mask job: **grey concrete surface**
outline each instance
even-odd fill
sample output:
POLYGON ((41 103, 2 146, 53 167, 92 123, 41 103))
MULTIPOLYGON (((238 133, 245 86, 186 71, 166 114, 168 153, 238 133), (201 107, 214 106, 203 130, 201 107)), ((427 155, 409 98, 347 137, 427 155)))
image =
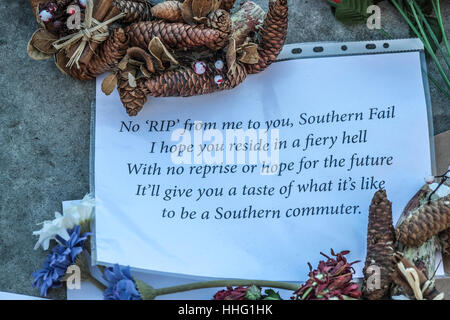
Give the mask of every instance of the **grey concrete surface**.
MULTIPOLYGON (((59 211, 63 200, 80 198, 89 190, 89 137, 90 105, 95 96, 95 82, 80 82, 63 75, 57 70, 52 61, 38 62, 29 60, 26 51, 26 45, 36 26, 28 0, 0 0, 0 172, 0 290, 38 296, 38 290, 31 288, 31 273, 40 267, 46 255, 42 250, 32 250, 36 239, 31 232, 37 229, 36 223, 52 218, 55 211, 59 211)), ((345 41, 383 39, 383 35, 378 31, 368 29, 364 26, 345 26, 335 21, 327 4, 320 0, 291 0, 288 43, 316 41, 345 41)), ((436 134, 450 129, 450 112, 449 101, 432 85, 431 89, 434 117, 434 126, 436 134)), ((389 4, 382 3, 382 27, 395 38, 409 37, 408 27, 389 4)), ((450 1, 441 1, 448 34, 450 34, 450 1)), ((52 290, 49 298, 65 299, 64 290, 52 290)), ((430 73, 439 78, 434 68, 430 68, 430 73)), ((258 0, 265 8, 267 0, 258 0)))

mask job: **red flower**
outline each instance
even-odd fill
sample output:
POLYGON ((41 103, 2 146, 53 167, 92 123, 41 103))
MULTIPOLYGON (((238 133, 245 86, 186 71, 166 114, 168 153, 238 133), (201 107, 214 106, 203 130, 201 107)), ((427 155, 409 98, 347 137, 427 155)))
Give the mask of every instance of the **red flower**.
POLYGON ((357 284, 351 282, 354 272, 352 265, 360 261, 348 263, 345 256, 350 252, 348 251, 343 251, 337 254, 331 249, 331 255, 337 258, 332 258, 322 253, 321 254, 328 259, 325 261, 320 261, 317 269, 313 270, 311 264, 308 263, 310 269, 309 278, 301 288, 295 292, 297 299, 304 300, 328 300, 332 298, 337 298, 342 299, 346 296, 354 298, 359 298, 361 295, 357 284))
POLYGON ((227 287, 227 289, 225 290, 218 291, 214 296, 213 300, 246 300, 247 287, 244 287, 240 286, 233 289, 232 287, 227 287))

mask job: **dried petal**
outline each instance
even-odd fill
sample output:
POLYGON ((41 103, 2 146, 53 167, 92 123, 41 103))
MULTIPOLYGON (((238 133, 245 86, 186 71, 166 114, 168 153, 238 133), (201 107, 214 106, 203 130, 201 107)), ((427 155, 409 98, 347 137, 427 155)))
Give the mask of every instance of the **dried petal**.
POLYGON ((149 51, 152 55, 157 61, 161 69, 165 69, 164 68, 163 62, 169 62, 172 64, 178 65, 179 63, 170 53, 164 45, 159 38, 155 37, 150 42, 148 48, 149 51))
POLYGON ((53 55, 44 53, 38 50, 31 44, 31 39, 28 43, 27 48, 27 52, 29 57, 34 60, 39 61, 46 60, 52 57, 52 56, 53 55))
POLYGON ((130 86, 134 88, 137 86, 135 76, 130 72, 128 72, 128 81, 130 86))
POLYGON ((30 40, 30 44, 35 48, 40 51, 46 54, 50 54, 51 55, 56 53, 57 51, 52 45, 57 39, 57 37, 46 30, 42 29, 37 30, 32 36, 30 40))
POLYGON ((259 60, 258 45, 253 43, 249 43, 249 44, 242 46, 239 51, 242 55, 239 59, 240 62, 247 64, 254 64, 258 63, 259 60))
POLYGON ((185 0, 181 7, 181 12, 183 20, 187 23, 191 24, 193 23, 194 13, 193 15, 192 4, 193 0, 185 0))
POLYGON ((192 8, 193 16, 196 17, 206 17, 214 8, 216 4, 216 0, 193 0, 192 3, 192 8))
POLYGON ((227 51, 226 57, 228 68, 228 72, 231 72, 229 73, 234 74, 236 67, 236 43, 234 39, 232 38, 231 37, 227 51))
POLYGON ((103 81, 102 84, 102 90, 106 95, 110 95, 113 91, 117 85, 118 79, 117 75, 115 74, 116 73, 108 75, 103 81))

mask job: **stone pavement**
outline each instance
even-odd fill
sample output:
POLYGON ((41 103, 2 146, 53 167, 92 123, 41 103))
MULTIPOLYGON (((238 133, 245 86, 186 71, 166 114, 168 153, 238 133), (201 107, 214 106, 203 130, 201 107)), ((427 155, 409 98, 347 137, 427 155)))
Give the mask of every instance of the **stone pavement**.
MULTIPOLYGON (((38 62, 29 60, 26 50, 28 40, 37 27, 28 0, 0 0, 0 192, 0 290, 37 296, 39 292, 31 287, 31 273, 40 267, 46 255, 42 250, 32 250, 36 239, 31 232, 37 229, 36 223, 52 218, 55 210, 61 211, 61 201, 81 198, 89 189, 89 144, 90 106, 95 96, 95 83, 76 81, 60 73, 52 61, 38 62)), ((379 31, 368 29, 364 26, 345 26, 335 21, 327 4, 321 0, 290 0, 290 21, 287 43, 318 41, 347 41, 385 39, 379 31)), ((449 101, 432 85, 431 90, 433 107, 435 135, 450 129, 450 112, 449 101)), ((382 27, 395 38, 409 37, 409 29, 392 7, 384 1, 382 5, 382 27)), ((450 28, 450 1, 441 1, 445 24, 450 28)), ((53 290, 49 298, 65 298, 65 290, 53 290)), ((267 8, 267 0, 257 0, 257 2, 267 8)), ((431 75, 438 78, 435 68, 430 68, 431 75)))

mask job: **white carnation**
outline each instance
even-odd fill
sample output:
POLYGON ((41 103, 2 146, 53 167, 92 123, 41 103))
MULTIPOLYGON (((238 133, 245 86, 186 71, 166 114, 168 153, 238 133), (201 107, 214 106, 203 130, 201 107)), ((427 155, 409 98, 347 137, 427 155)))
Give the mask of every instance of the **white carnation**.
POLYGON ((34 231, 32 234, 40 236, 34 248, 37 249, 40 245, 46 251, 49 247, 50 240, 54 239, 58 235, 65 240, 69 240, 69 235, 66 229, 71 229, 77 225, 90 221, 92 217, 95 202, 91 195, 87 194, 79 203, 73 205, 64 211, 64 215, 55 211, 55 219, 42 222, 43 227, 38 231, 34 231))

